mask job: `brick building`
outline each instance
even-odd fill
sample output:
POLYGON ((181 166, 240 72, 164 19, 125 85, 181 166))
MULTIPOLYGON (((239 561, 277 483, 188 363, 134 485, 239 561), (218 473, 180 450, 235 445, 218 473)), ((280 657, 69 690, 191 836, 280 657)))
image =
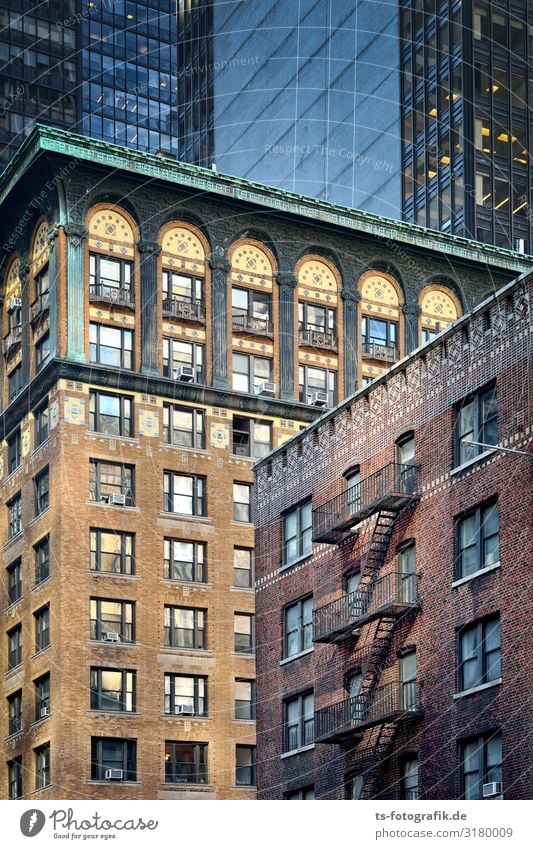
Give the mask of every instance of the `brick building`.
POLYGON ((0 187, 2 308, 0 523, 3 580, 1 612, 3 708, 0 712, 0 793, 15 798, 255 798, 255 699, 252 492, 251 464, 355 389, 529 265, 525 257, 364 215, 52 129, 37 128, 7 167, 0 187))
POLYGON ((531 348, 533 275, 524 273, 434 339, 255 465, 258 790, 259 799, 376 799, 531 798, 532 771, 528 742, 532 731, 528 673, 531 633, 532 480, 533 476, 531 348))

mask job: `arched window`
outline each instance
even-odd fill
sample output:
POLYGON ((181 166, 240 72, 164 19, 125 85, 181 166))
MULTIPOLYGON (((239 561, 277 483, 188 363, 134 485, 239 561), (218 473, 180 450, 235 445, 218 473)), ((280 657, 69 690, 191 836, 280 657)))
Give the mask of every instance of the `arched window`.
POLYGON ((30 318, 33 323, 45 313, 49 308, 49 274, 48 263, 50 250, 48 240, 48 234, 49 228, 48 223, 45 219, 38 226, 34 236, 32 247, 32 261, 31 266, 32 288, 33 296, 30 308, 30 318))
MULTIPOLYGON (((20 275, 21 267, 21 261, 19 257, 15 257, 12 261, 8 268, 5 280, 4 293, 4 336, 7 334, 11 335, 16 334, 17 328, 21 328, 22 320, 21 316, 22 304, 22 288, 20 275)), ((4 353, 8 353, 6 350, 6 345, 4 345, 4 353)))
POLYGON ((461 315, 461 309, 457 298, 450 290, 442 286, 431 284, 422 290, 419 303, 422 311, 421 320, 421 343, 424 344, 431 340, 461 315))
POLYGON ((89 219, 89 297, 91 302, 110 303, 129 308, 134 307, 134 251, 135 239, 132 227, 125 215, 113 208, 101 208, 92 212, 89 219))
POLYGON ((199 236, 186 226, 179 224, 165 230, 162 240, 161 283, 163 306, 163 317, 170 317, 189 322, 205 323, 205 273, 206 255, 203 243, 199 236))
POLYGON ((339 312, 338 294, 340 287, 340 277, 332 265, 321 257, 309 256, 303 258, 297 267, 298 286, 297 290, 298 308, 299 376, 299 398, 301 402, 317 406, 332 406, 337 402, 338 388, 338 338, 340 317, 339 312))
POLYGON ((402 335, 401 291, 399 285, 390 275, 383 272, 368 271, 360 281, 361 304, 361 372, 363 383, 367 383, 381 374, 384 370, 401 357, 403 352, 402 335))

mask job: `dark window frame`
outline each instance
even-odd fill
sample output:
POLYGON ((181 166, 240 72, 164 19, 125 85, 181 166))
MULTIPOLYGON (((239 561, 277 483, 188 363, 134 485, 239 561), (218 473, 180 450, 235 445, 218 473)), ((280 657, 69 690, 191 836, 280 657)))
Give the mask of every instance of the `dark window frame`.
POLYGON ((8 780, 8 797, 10 800, 17 799, 21 799, 23 796, 23 760, 21 755, 7 762, 8 780))
POLYGON ((256 643, 255 628, 255 615, 247 612, 242 612, 234 611, 234 652, 238 654, 243 654, 251 656, 255 654, 256 643), (250 620, 250 632, 246 631, 240 631, 236 630, 237 626, 237 617, 245 617, 250 620), (246 642, 242 639, 238 638, 246 638, 246 642))
POLYGON ((48 439, 50 432, 50 409, 48 399, 45 403, 40 405, 34 412, 34 423, 35 445, 36 448, 43 444, 48 439))
POLYGON ((20 491, 7 502, 6 506, 8 510, 8 538, 9 540, 13 539, 22 532, 22 496, 20 491))
POLYGON ((8 737, 18 733, 22 730, 22 714, 23 696, 22 689, 21 689, 9 694, 6 698, 8 705, 7 715, 8 721, 8 737))
POLYGON ((118 327, 97 322, 91 322, 89 327, 91 336, 93 327, 94 331, 95 340, 89 342, 89 347, 90 351, 89 360, 92 363, 105 366, 109 368, 118 368, 129 371, 134 370, 134 332, 130 328, 118 327), (101 340, 102 333, 102 329, 117 330, 120 335, 120 347, 118 348, 103 344, 101 340), (120 352, 119 359, 119 364, 105 362, 102 358, 102 349, 107 349, 120 352), (127 347, 125 343, 128 338, 128 333, 131 346, 127 347), (91 355, 94 347, 94 357, 91 355))
POLYGON ((180 515, 200 516, 201 517, 207 516, 207 480, 206 476, 171 471, 165 470, 163 474, 163 511, 169 513, 180 515), (175 490, 175 482, 180 479, 192 481, 192 493, 182 493, 175 490), (177 505, 177 499, 181 497, 186 498, 191 501, 191 511, 179 511, 174 509, 177 505))
POLYGON ((456 549, 455 572, 455 580, 460 580, 464 578, 469 578, 486 569, 495 567, 499 561, 499 505, 498 500, 492 500, 476 507, 462 514, 456 518, 456 549), (476 527, 474 544, 475 548, 476 569, 469 572, 465 572, 465 554, 469 546, 462 548, 461 535, 464 523, 474 515, 476 527), (485 547, 487 540, 491 540, 498 536, 498 560, 486 566, 485 561, 486 556, 485 547), (486 522, 485 515, 495 507, 497 511, 498 528, 496 533, 486 535, 484 529, 486 522))
POLYGON ((103 434, 113 437, 125 437, 132 438, 134 435, 134 402, 132 397, 116 393, 108 393, 97 390, 91 390, 89 396, 89 431, 103 434), (119 412, 118 416, 111 416, 101 412, 101 403, 102 399, 113 399, 118 401, 119 408, 119 412), (114 420, 112 422, 118 422, 118 432, 111 429, 106 429, 104 420, 106 416, 114 420), (126 410, 129 405, 129 414, 126 410))
POLYGON ((39 585, 49 578, 51 573, 50 564, 50 538, 48 534, 33 546, 35 570, 35 586, 39 585))
POLYGON ((90 542, 89 552, 90 554, 90 571, 103 574, 118 574, 132 576, 135 574, 135 534, 125 531, 104 529, 91 527, 89 532, 90 542), (106 551, 102 551, 102 534, 111 535, 120 539, 120 552, 106 551), (115 558, 118 558, 119 569, 102 569, 102 555, 111 555, 115 558), (130 551, 128 554, 128 541, 130 545, 130 551))
POLYGON ((90 709, 97 712, 122 713, 136 713, 136 670, 98 666, 90 666, 90 709), (121 677, 120 690, 112 691, 104 688, 102 675, 106 672, 119 673, 121 677), (113 692, 119 694, 119 698, 112 700, 108 694, 113 692), (131 698, 131 707, 128 707, 128 698, 131 698), (131 681, 127 680, 131 675, 131 681), (129 685, 131 682, 131 690, 129 685))
POLYGON ((50 712, 51 692, 51 676, 49 671, 34 680, 35 696, 35 722, 40 721, 45 718, 41 716, 42 709, 46 707, 50 712))
POLYGON ((8 469, 8 475, 13 474, 20 466, 22 461, 21 448, 21 430, 19 426, 7 439, 8 469))
POLYGON ((252 484, 245 482, 235 480, 237 481, 233 481, 233 521, 243 523, 250 524, 252 521, 252 501, 253 493, 252 484), (238 501, 234 498, 236 493, 235 488, 236 486, 245 487, 248 493, 248 501, 238 501), (244 507, 247 509, 242 511, 242 516, 246 511, 246 518, 239 518, 240 513, 239 508, 244 507))
POLYGON ((7 653, 8 671, 20 666, 23 660, 22 655, 22 624, 20 623, 7 631, 7 635, 8 649, 7 653))
POLYGON ((206 441, 205 426, 205 410, 201 409, 174 404, 163 404, 163 443, 175 446, 204 450, 206 441), (191 428, 175 428, 173 424, 173 413, 179 413, 191 415, 191 428), (176 436, 180 434, 186 434, 190 436, 190 440, 180 441, 176 436))
POLYGON ((164 605, 164 646, 169 647, 197 650, 206 650, 208 645, 207 638, 207 609, 176 605, 164 605), (192 628, 186 628, 176 624, 177 621, 175 617, 178 611, 192 611, 193 615, 193 623, 192 628), (190 632, 192 635, 192 641, 190 646, 185 639, 181 643, 179 631, 190 632))
POLYGON ((250 686, 250 699, 237 699, 237 686, 235 690, 234 719, 238 721, 255 721, 256 717, 256 705, 257 701, 256 694, 256 680, 247 678, 235 678, 235 685, 240 684, 245 684, 250 686))
POLYGON ((40 372, 50 357, 51 351, 51 341, 49 332, 45 332, 35 344, 35 359, 36 373, 40 372))
POLYGON ((466 777, 470 775, 479 774, 479 779, 478 784, 482 787, 483 784, 502 780, 502 765, 503 757, 499 764, 489 764, 489 744, 499 739, 502 744, 502 735, 500 730, 461 740, 459 746, 460 799, 481 799, 483 796, 467 796, 467 784, 466 777), (476 751, 481 753, 481 763, 478 759, 478 770, 465 771, 465 762, 466 748, 473 744, 477 744, 476 751))
POLYGON ((304 558, 311 556, 313 552, 312 531, 312 499, 310 498, 283 514, 282 519, 282 566, 289 566, 304 558), (288 521, 294 516, 296 520, 296 533, 287 537, 287 527, 288 521), (289 559, 288 550, 289 546, 294 540, 297 550, 295 556, 289 559), (308 508, 309 512, 309 523, 304 525, 303 514, 308 508))
POLYGON ((475 459, 490 449, 472 445, 464 445, 463 440, 470 435, 473 442, 498 445, 498 398, 496 385, 493 384, 477 392, 468 396, 456 407, 454 431, 454 461, 456 467, 475 459), (470 428, 461 424, 463 416, 472 404, 472 423, 470 428), (484 404, 491 400, 494 405, 494 409, 489 403, 489 415, 484 416, 484 404), (495 428, 494 433, 489 432, 495 428), (494 443, 490 442, 493 437, 494 443))
POLYGON ((235 780, 236 786, 243 786, 256 787, 256 745, 236 744, 235 761, 236 759, 235 776, 235 780), (239 763, 239 755, 244 756, 250 754, 250 763, 239 763))
POLYGON ((314 690, 308 690, 304 692, 284 700, 284 752, 294 751, 314 744, 314 690), (289 725, 289 708, 291 704, 296 704, 298 708, 297 715, 297 720, 295 724, 289 725), (313 707, 312 716, 306 718, 304 704, 309 697, 313 697, 313 707), (292 745, 291 735, 292 729, 296 729, 295 745, 292 745))
POLYGON ((91 781, 104 781, 106 769, 123 769, 123 781, 133 782, 137 780, 137 740, 129 738, 96 736, 91 736, 91 781), (122 755, 120 759, 105 757, 105 746, 108 742, 112 747, 121 744, 122 755))
POLYGON ((22 598, 22 558, 17 558, 6 567, 6 571, 8 576, 7 583, 7 593, 9 605, 14 604, 22 598))
POLYGON ((45 788, 51 784, 50 758, 51 752, 50 742, 47 742, 34 749, 35 761, 35 788, 36 790, 45 788))
POLYGON ((163 542, 164 544, 164 577, 166 580, 191 582, 194 583, 207 583, 207 545, 204 541, 183 540, 165 537, 163 542), (176 546, 181 544, 191 546, 193 559, 189 561, 180 560, 175 557, 175 552, 176 546), (175 565, 179 563, 192 566, 191 577, 186 577, 183 569, 180 575, 175 565))
POLYGON ((50 605, 51 604, 47 603, 33 613, 35 625, 35 654, 43 651, 51 645, 51 628, 50 605))
POLYGON ((42 515, 50 506, 50 472, 49 467, 47 467, 34 477, 34 499, 35 517, 42 515))
POLYGON ((177 679, 186 679, 193 682, 193 689, 192 706, 190 710, 188 708, 184 715, 196 717, 208 717, 208 677, 203 675, 166 672, 164 676, 164 714, 174 716, 183 714, 176 709, 179 705, 180 698, 188 702, 189 698, 176 692, 177 679))
POLYGON ((255 567, 254 549, 242 546, 234 546, 233 552, 234 552, 233 586, 246 589, 254 587, 255 567), (235 558, 236 552, 246 552, 249 556, 249 568, 244 568, 241 566, 237 566, 235 558), (245 577, 241 578, 241 573, 245 577))
POLYGON ((495 683, 501 679, 501 632, 500 615, 496 614, 478 620, 465 626, 458 631, 457 638, 457 674, 458 693, 488 684, 495 683), (488 649, 487 644, 487 630, 496 623, 498 623, 498 630, 499 642, 496 647, 488 649), (475 631, 477 653, 471 657, 466 657, 465 637, 475 631), (467 666, 474 666, 477 683, 467 684, 467 666), (497 673, 493 674, 493 665, 495 656, 497 673))
POLYGON ((313 647, 312 634, 313 636, 313 595, 310 594, 300 599, 285 606, 283 612, 283 659, 286 659, 297 656, 313 647), (297 610, 298 622, 297 628, 289 629, 288 619, 292 610, 297 610), (289 653, 290 636, 297 633, 298 643, 299 643, 297 651, 289 653), (310 618, 304 620, 305 611, 303 606, 307 606, 310 601, 310 618))
MULTIPOLYGON (((97 502, 107 500, 107 497, 118 490, 112 489, 105 491, 102 490, 102 486, 112 486, 107 482, 102 483, 102 475, 107 467, 114 470, 116 477, 118 469, 120 476, 120 494, 125 495, 126 507, 135 507, 135 466, 132 464, 116 462, 91 458, 89 462, 90 471, 89 480, 89 500, 97 502)), ((111 474, 108 470, 105 474, 111 474)))
POLYGON ((165 784, 208 784, 208 743, 170 741, 166 739, 165 744, 165 784), (189 749, 192 756, 192 761, 177 761, 178 747, 189 749), (188 768, 178 771, 179 766, 188 768))
POLYGON ((232 419, 232 454, 240 456, 245 456, 255 458, 260 458, 266 456, 272 449, 272 422, 266 420, 234 415, 232 419), (259 427, 267 427, 269 434, 268 442, 266 442, 256 439, 256 429, 259 427))
POLYGON ((134 601, 103 597, 90 597, 90 639, 97 641, 106 641, 102 634, 109 633, 107 628, 102 628, 103 621, 102 616, 102 604, 108 603, 120 605, 120 621, 118 624, 118 631, 120 638, 119 643, 134 644, 136 641, 136 609, 134 601), (94 606, 95 617, 92 615, 94 606), (130 618, 127 612, 131 613, 130 618))

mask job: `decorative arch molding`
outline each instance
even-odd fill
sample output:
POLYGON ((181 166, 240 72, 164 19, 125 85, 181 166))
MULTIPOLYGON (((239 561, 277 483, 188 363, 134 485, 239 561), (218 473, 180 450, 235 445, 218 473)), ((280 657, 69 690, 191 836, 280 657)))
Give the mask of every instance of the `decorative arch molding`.
POLYGON ((361 300, 363 308, 371 308, 375 306, 382 307, 377 311, 383 311, 383 309, 390 309, 399 310, 404 300, 403 291, 401 286, 392 274, 378 269, 372 269, 363 273, 359 279, 358 284, 358 288, 361 294, 361 300))
POLYGON ((361 285, 365 278, 370 274, 381 274, 392 282, 397 289, 399 296, 399 303, 403 304, 406 299, 406 292, 402 276, 399 269, 393 263, 376 258, 376 259, 366 263, 364 270, 361 271, 357 284, 357 288, 361 291, 361 285))
POLYGON ((244 227, 233 235, 229 242, 230 246, 229 251, 236 245, 240 243, 252 243, 267 251, 270 257, 273 270, 276 271, 280 265, 279 254, 275 241, 268 232, 256 227, 244 227))
POLYGON ((429 284, 422 289, 419 298, 419 303, 421 311, 421 329, 435 333, 439 332, 459 318, 462 313, 461 305, 455 293, 445 284, 436 282, 429 284))
POLYGON ((269 248, 261 242, 255 240, 247 239, 236 242, 230 246, 228 253, 228 259, 231 265, 231 281, 236 285, 253 285, 271 291, 273 287, 273 280, 277 270, 277 264, 275 258, 269 248))
POLYGON ((163 263, 177 269, 187 267, 194 271, 205 268, 206 258, 209 252, 209 245, 203 234, 191 225, 180 221, 167 222, 158 235, 157 240, 161 246, 162 251, 163 263))
POLYGON ((50 254, 49 233, 49 224, 47 219, 41 217, 34 230, 31 245, 31 273, 35 276, 45 266, 49 259, 50 254))
POLYGON ((88 238, 89 248, 98 252, 115 254, 123 258, 133 259, 135 252, 135 244, 138 237, 137 228, 129 213, 123 209, 112 205, 99 204, 90 208, 87 216, 88 238))
POLYGON ((7 264, 4 287, 4 303, 8 303, 11 297, 22 297, 22 276, 23 272, 22 265, 22 260, 20 254, 16 254, 9 259, 7 264))
POLYGON ((327 301, 328 297, 337 300, 338 294, 342 288, 342 278, 338 269, 331 260, 316 254, 306 254, 300 258, 296 266, 299 293, 305 297, 309 296, 313 297, 320 292, 327 301))

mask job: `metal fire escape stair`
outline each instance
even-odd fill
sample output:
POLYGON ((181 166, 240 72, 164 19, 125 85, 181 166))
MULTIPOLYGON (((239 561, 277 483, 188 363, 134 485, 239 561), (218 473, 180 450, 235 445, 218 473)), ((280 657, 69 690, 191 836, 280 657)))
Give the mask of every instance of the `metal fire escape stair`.
POLYGON ((399 512, 388 509, 380 509, 377 514, 370 543, 366 551, 363 556, 361 566, 361 578, 362 582, 369 583, 373 582, 379 573, 386 556, 395 521, 399 512))
POLYGON ((369 734, 363 745, 359 745, 353 752, 350 762, 349 771, 352 776, 362 776, 363 782, 362 799, 368 800, 376 798, 380 793, 385 764, 392 750, 398 727, 397 723, 384 723, 371 729, 369 734))

